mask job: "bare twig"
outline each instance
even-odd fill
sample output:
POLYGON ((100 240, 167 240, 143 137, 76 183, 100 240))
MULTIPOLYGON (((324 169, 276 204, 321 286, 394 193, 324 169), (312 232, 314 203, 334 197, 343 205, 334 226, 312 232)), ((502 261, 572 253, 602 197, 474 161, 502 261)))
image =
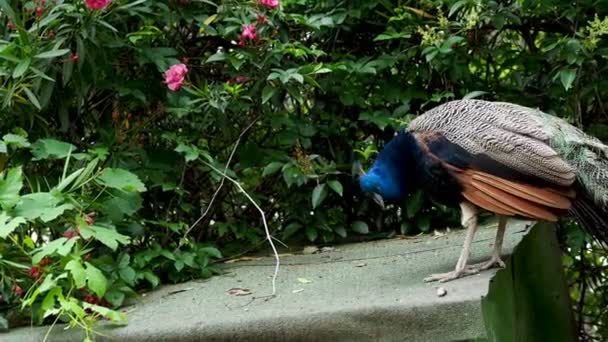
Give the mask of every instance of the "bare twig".
MULTIPOLYGON (((207 161, 201 160, 202 164, 203 163, 217 173, 221 174, 222 178, 219 185, 211 199, 205 211, 187 230, 184 235, 185 238, 189 233, 208 213, 216 197, 223 186, 224 182, 226 179, 236 185, 239 189, 259 212, 261 216, 265 231, 266 237, 273 251, 276 263, 272 281, 272 294, 269 296, 274 297, 276 294, 276 281, 280 266, 280 259, 275 245, 266 221, 265 213, 255 201, 244 189, 240 184, 240 183, 227 175, 227 171, 231 162, 242 137, 257 121, 257 117, 243 130, 239 136, 224 168, 223 172, 207 161)), ((179 250, 185 239, 181 240, 178 246, 179 250)))
MULTIPOLYGON (((280 261, 279 256, 268 227, 264 212, 255 201, 244 189, 239 182, 226 175, 224 170, 223 178, 231 182, 239 188, 239 189, 259 212, 262 218, 263 223, 267 239, 273 251, 276 263, 275 265, 275 269, 272 280, 272 292, 271 296, 275 296, 276 292, 276 279, 278 275, 280 265, 280 261)), ((216 172, 222 174, 222 172, 211 164, 203 160, 202 162, 216 172)))
POLYGON ((224 168, 224 172, 221 172, 222 178, 219 185, 214 193, 203 214, 188 228, 183 237, 178 245, 177 250, 182 246, 185 239, 194 227, 203 219, 204 219, 209 212, 216 198, 223 186, 227 176, 226 174, 230 164, 242 138, 247 131, 256 123, 259 117, 257 117, 242 131, 235 143, 228 160, 224 168))

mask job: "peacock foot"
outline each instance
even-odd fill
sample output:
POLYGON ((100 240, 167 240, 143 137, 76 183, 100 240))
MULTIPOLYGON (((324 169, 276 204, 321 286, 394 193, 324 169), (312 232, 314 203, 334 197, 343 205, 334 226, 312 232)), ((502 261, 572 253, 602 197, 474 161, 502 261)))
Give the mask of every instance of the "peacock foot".
POLYGON ((487 270, 496 267, 503 268, 506 266, 503 260, 497 255, 493 255, 488 261, 468 266, 467 265, 467 269, 477 269, 480 271, 487 270))
POLYGON ((480 269, 472 269, 468 267, 463 268, 465 269, 459 270, 455 270, 451 272, 443 273, 433 274, 423 280, 426 282, 438 281, 442 283, 454 280, 460 278, 479 273, 480 269))
POLYGON ((476 274, 482 271, 490 269, 496 267, 504 268, 505 264, 499 256, 494 255, 491 259, 485 262, 480 263, 466 266, 460 271, 456 270, 449 272, 445 273, 433 274, 423 280, 426 282, 438 281, 442 283, 465 277, 467 276, 476 274))

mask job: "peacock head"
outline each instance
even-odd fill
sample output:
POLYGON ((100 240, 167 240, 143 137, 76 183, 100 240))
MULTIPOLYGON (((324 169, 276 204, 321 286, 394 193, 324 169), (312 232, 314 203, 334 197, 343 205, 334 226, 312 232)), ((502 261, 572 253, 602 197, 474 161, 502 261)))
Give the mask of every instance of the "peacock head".
POLYGON ((365 193, 369 193, 374 201, 384 209, 384 201, 393 202, 397 202, 404 196, 399 178, 392 171, 380 164, 376 163, 367 174, 361 175, 359 181, 361 188, 365 193))
POLYGON ((405 132, 398 135, 388 143, 380 153, 369 171, 365 174, 359 164, 359 181, 362 191, 371 195, 374 201, 382 207, 384 207, 384 201, 393 202, 398 202, 407 195, 409 187, 407 185, 407 178, 414 176, 412 168, 414 167, 414 152, 417 148, 413 137, 409 133, 405 132))

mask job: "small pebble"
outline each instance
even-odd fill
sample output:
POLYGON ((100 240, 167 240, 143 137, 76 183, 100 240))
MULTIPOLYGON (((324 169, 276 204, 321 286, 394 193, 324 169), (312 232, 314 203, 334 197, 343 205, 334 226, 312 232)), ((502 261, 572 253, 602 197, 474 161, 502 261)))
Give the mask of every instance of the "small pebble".
POLYGON ((437 288, 437 295, 438 297, 442 297, 446 295, 447 294, 447 290, 445 288, 441 287, 437 288))

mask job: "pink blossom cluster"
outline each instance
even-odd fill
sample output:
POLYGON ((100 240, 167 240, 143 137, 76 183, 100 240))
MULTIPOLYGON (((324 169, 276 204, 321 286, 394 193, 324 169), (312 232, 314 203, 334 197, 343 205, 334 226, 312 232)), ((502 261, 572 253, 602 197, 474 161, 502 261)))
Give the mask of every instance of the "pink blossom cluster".
POLYGON ((180 89, 185 79, 186 74, 188 73, 188 69, 186 65, 182 63, 172 65, 169 69, 165 71, 165 82, 170 90, 175 91, 180 89))
POLYGON ((260 0, 259 3, 264 6, 270 9, 274 9, 278 7, 279 5, 279 0, 260 0))
POLYGON ((111 2, 111 0, 85 0, 85 4, 88 9, 91 10, 102 10, 106 8, 111 2))

